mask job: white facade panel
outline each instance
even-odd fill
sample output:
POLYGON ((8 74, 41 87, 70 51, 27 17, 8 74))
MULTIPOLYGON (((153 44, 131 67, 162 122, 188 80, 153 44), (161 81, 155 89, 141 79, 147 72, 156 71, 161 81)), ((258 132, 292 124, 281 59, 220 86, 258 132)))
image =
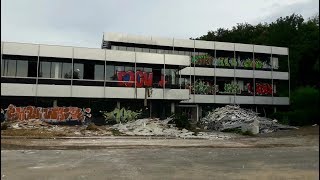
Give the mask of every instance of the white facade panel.
POLYGON ((235 43, 235 51, 248 52, 253 52, 253 45, 249 44, 245 44, 235 43))
POLYGON ((127 42, 138 44, 150 44, 152 43, 151 38, 151 36, 147 36, 135 35, 127 35, 127 39, 126 43, 127 42))
POLYGON ((287 72, 281 72, 273 71, 273 79, 288 80, 289 80, 289 73, 287 72))
POLYGON ((136 53, 136 63, 140 63, 155 64, 164 64, 164 54, 147 53, 137 52, 136 53))
POLYGON ((254 97, 252 96, 235 96, 235 103, 238 104, 254 104, 254 97))
POLYGON ((260 53, 271 54, 271 46, 256 45, 254 45, 254 52, 256 53, 260 53))
POLYGON ((1 83, 1 95, 4 96, 35 96, 36 94, 36 85, 32 84, 25 84, 7 83, 1 83))
POLYGON ((269 104, 267 105, 272 104, 272 97, 267 97, 259 96, 255 96, 255 102, 253 103, 258 104, 269 104))
POLYGON ((223 104, 230 104, 234 103, 235 98, 234 95, 216 95, 215 99, 216 101, 216 103, 223 104))
POLYGON ((195 48, 198 49, 209 49, 214 50, 214 43, 216 42, 211 41, 207 41, 195 40, 195 48))
POLYGON ((235 71, 235 75, 236 77, 245 78, 253 78, 253 70, 242 70, 236 69, 235 71))
POLYGON ((272 54, 283 55, 288 55, 288 48, 280 47, 272 47, 272 54))
MULTIPOLYGON (((194 95, 194 103, 215 103, 215 95, 194 95)), ((192 94, 191 96, 193 96, 192 94)))
POLYGON ((181 73, 181 75, 191 75, 189 74, 194 75, 194 68, 193 67, 189 68, 191 67, 186 67, 182 69, 181 69, 179 73, 181 73))
POLYGON ((130 99, 134 99, 135 97, 135 92, 134 88, 122 87, 105 87, 105 97, 108 98, 119 98, 130 99))
POLYGON ((271 73, 271 71, 267 71, 255 70, 254 72, 254 76, 255 78, 264 79, 271 79, 272 78, 271 73))
POLYGON ((105 50, 101 49, 85 48, 74 48, 74 58, 79 59, 97 60, 105 60, 105 50))
POLYGON ((34 56, 38 56, 39 45, 33 44, 22 43, 4 42, 2 45, 3 50, 3 54, 16 55, 34 56))
POLYGON ((174 47, 181 47, 190 48, 194 48, 194 40, 180 39, 174 39, 174 47))
POLYGON ((164 92, 164 99, 173 100, 185 100, 189 99, 189 90, 187 89, 165 89, 164 92))
POLYGON ((124 40, 123 36, 126 36, 126 34, 120 33, 109 32, 105 32, 103 38, 104 41, 111 41, 118 42, 122 42, 123 38, 124 40))
POLYGON ((218 50, 230 51, 234 51, 234 43, 222 42, 215 42, 215 49, 218 50))
POLYGON ((135 52, 124 51, 110 50, 106 50, 106 60, 109 61, 127 62, 129 62, 134 63, 135 61, 135 52))
POLYGON ((96 98, 104 98, 104 87, 85 86, 74 86, 73 84, 72 89, 72 97, 79 97, 96 98))
POLYGON ((165 38, 151 37, 152 41, 152 45, 163 46, 167 46, 172 47, 173 45, 173 38, 165 38))
POLYGON ((186 66, 190 66, 190 62, 191 60, 190 56, 174 55, 168 54, 166 54, 164 55, 165 59, 165 64, 168 65, 175 65, 186 66))
POLYGON ((72 58, 73 54, 73 48, 71 47, 63 46, 45 45, 40 45, 40 56, 49 57, 66 58, 72 58))
MULTIPOLYGON (((152 92, 150 97, 146 97, 149 99, 163 99, 163 89, 159 88, 152 88, 152 92)), ((145 88, 137 88, 137 99, 145 99, 145 88)))
POLYGON ((215 75, 219 77, 234 77, 234 71, 235 73, 234 69, 228 69, 220 68, 216 68, 215 71, 215 75))
POLYGON ((71 97, 71 86, 69 85, 49 85, 39 84, 38 87, 37 92, 37 96, 48 97, 71 97))
MULTIPOLYGON (((151 97, 148 98, 153 99, 163 99, 164 98, 164 94, 163 89, 157 88, 152 88, 152 92, 151 97)), ((144 100, 144 95, 143 98, 144 100)))
POLYGON ((273 97, 273 104, 276 105, 289 105, 290 104, 289 99, 289 97, 273 97))

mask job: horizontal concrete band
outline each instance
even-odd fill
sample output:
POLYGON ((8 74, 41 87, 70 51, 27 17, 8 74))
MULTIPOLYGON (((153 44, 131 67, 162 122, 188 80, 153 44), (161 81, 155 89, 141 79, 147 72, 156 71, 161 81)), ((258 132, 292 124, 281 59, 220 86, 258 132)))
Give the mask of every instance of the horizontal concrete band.
POLYGON ((280 72, 276 71, 270 72, 272 71, 252 70, 245 70, 239 69, 233 70, 235 69, 215 68, 195 67, 185 67, 184 69, 180 70, 181 75, 190 76, 188 75, 202 76, 215 77, 213 76, 224 77, 230 77, 249 78, 270 79, 289 80, 289 73, 287 72, 280 72))
POLYGON ((267 46, 261 45, 246 44, 236 43, 223 42, 209 41, 196 40, 182 39, 168 38, 164 38, 149 36, 144 36, 132 35, 121 33, 113 33, 107 32, 109 33, 104 33, 103 41, 116 42, 130 43, 139 44, 151 45, 164 46, 175 47, 188 48, 205 49, 212 50, 217 49, 215 50, 234 51, 250 52, 261 53, 274 54, 281 55, 288 55, 288 48, 284 47, 267 46))
MULTIPOLYGON (((137 94, 135 95, 135 88, 117 87, 109 87, 85 86, 78 86, 56 85, 45 85, 23 84, 5 83, 1 83, 1 91, 3 96, 26 96, 49 97, 76 97, 99 98, 109 98, 111 99, 115 98, 124 99, 145 99, 145 88, 137 88, 137 94)), ((153 88, 151 97, 148 97, 148 99, 157 99, 180 100, 185 100, 181 103, 215 103, 228 104, 232 103, 243 104, 252 104, 289 105, 289 97, 277 97, 245 96, 223 95, 191 95, 189 100, 189 90, 185 89, 164 89, 153 88)))
POLYGON ((1 45, 2 54, 9 55, 13 55, 49 57, 61 58, 93 60, 122 62, 133 63, 160 64, 176 65, 185 66, 190 66, 190 56, 179 55, 167 54, 160 54, 140 52, 134 52, 122 51, 103 49, 93 48, 73 47, 63 46, 34 44, 22 43, 6 42, 2 42, 1 45))
POLYGON ((254 96, 244 96, 224 95, 191 95, 191 99, 180 102, 183 103, 201 103, 214 104, 212 103, 221 104, 234 104, 232 103, 239 104, 249 104, 278 105, 289 105, 289 97, 274 97, 254 96))
MULTIPOLYGON (((145 88, 137 88, 137 91, 135 93, 135 88, 123 87, 107 87, 91 86, 59 85, 29 84, 7 83, 1 83, 1 92, 2 96, 25 96, 48 97, 62 97, 101 98, 108 98, 112 99, 116 98, 125 99, 145 99, 145 88)), ((148 97, 148 99, 157 99, 180 100, 185 100, 189 99, 189 89, 166 89, 152 88, 151 97, 148 97)))

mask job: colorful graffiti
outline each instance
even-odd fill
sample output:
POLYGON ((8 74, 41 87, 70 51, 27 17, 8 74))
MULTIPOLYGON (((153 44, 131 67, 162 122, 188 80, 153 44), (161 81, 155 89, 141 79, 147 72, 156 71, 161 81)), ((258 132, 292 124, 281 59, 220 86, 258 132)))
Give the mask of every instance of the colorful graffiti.
POLYGON ((6 110, 6 119, 10 121, 15 120, 24 121, 22 120, 39 119, 48 122, 58 122, 75 121, 84 122, 87 117, 90 118, 91 116, 91 108, 87 108, 83 109, 76 107, 56 107, 46 108, 30 106, 24 107, 17 107, 11 104, 10 104, 6 110))
MULTIPOLYGON (((272 95, 273 91, 272 85, 267 83, 256 83, 256 88, 255 86, 256 92, 255 94, 258 95, 272 95)), ((252 83, 247 83, 248 92, 251 94, 253 94, 253 88, 251 84, 252 83)))
POLYGON ((244 59, 236 58, 238 59, 226 57, 219 57, 215 58, 207 54, 205 55, 200 55, 192 56, 192 63, 198 65, 203 65, 212 66, 210 65, 221 67, 242 67, 246 68, 265 69, 271 69, 271 64, 268 62, 263 61, 257 58, 255 58, 255 60, 248 58, 244 59))
POLYGON ((118 71, 117 73, 117 77, 118 81, 122 81, 117 83, 119 84, 117 85, 122 86, 130 87, 134 86, 135 80, 136 80, 136 85, 138 88, 143 87, 151 87, 153 82, 153 73, 151 72, 149 73, 141 71, 137 71, 136 73, 136 77, 135 79, 135 75, 134 71, 118 71))

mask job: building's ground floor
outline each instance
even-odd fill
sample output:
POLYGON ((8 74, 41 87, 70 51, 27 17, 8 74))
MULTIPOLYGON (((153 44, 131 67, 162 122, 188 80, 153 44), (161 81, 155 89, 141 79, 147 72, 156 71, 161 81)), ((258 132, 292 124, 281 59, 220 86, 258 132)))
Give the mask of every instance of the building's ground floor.
MULTIPOLYGON (((59 97, 45 97, 23 96, 1 96, 1 108, 6 109, 11 103, 17 107, 25 107, 30 106, 46 108, 53 107, 68 107, 91 108, 92 120, 98 123, 104 122, 103 114, 100 111, 112 111, 116 108, 124 108, 136 111, 142 111, 141 118, 148 118, 148 117, 164 119, 171 116, 172 114, 185 113, 191 121, 197 121, 204 116, 210 111, 216 108, 224 106, 231 103, 188 103, 175 100, 143 99, 132 99, 88 98, 59 97)), ((259 113, 263 116, 269 116, 278 110, 284 110, 288 108, 288 106, 277 105, 247 104, 241 104, 240 107, 250 109, 259 113)))

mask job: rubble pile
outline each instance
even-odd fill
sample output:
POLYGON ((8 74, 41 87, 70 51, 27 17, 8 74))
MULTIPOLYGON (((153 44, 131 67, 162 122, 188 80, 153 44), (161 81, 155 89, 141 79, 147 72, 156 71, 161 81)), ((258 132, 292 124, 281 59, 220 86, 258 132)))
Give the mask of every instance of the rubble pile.
POLYGON ((251 110, 242 109, 238 106, 234 105, 228 105, 224 107, 217 108, 201 119, 200 122, 204 127, 204 129, 222 131, 230 129, 241 128, 243 132, 246 131, 251 131, 253 134, 273 132, 282 129, 297 129, 296 127, 288 126, 277 123, 277 120, 273 120, 268 118, 263 117, 259 117, 257 113, 251 110))
POLYGON ((169 118, 165 120, 153 119, 139 119, 135 121, 126 123, 124 124, 116 124, 110 128, 115 129, 122 133, 126 135, 147 136, 163 136, 168 137, 189 138, 213 139, 227 139, 231 138, 230 135, 226 135, 222 133, 216 132, 200 132, 197 134, 186 129, 179 130, 174 124, 168 124, 169 121, 173 119, 169 118))
POLYGON ((112 134, 109 130, 108 128, 98 128, 95 130, 89 130, 87 129, 88 125, 71 125, 73 126, 65 125, 55 125, 51 124, 39 119, 28 119, 30 120, 20 121, 7 121, 7 128, 10 129, 19 129, 32 130, 36 129, 40 130, 44 132, 60 132, 66 135, 67 136, 84 136, 82 135, 89 136, 97 136, 110 135, 112 134))

